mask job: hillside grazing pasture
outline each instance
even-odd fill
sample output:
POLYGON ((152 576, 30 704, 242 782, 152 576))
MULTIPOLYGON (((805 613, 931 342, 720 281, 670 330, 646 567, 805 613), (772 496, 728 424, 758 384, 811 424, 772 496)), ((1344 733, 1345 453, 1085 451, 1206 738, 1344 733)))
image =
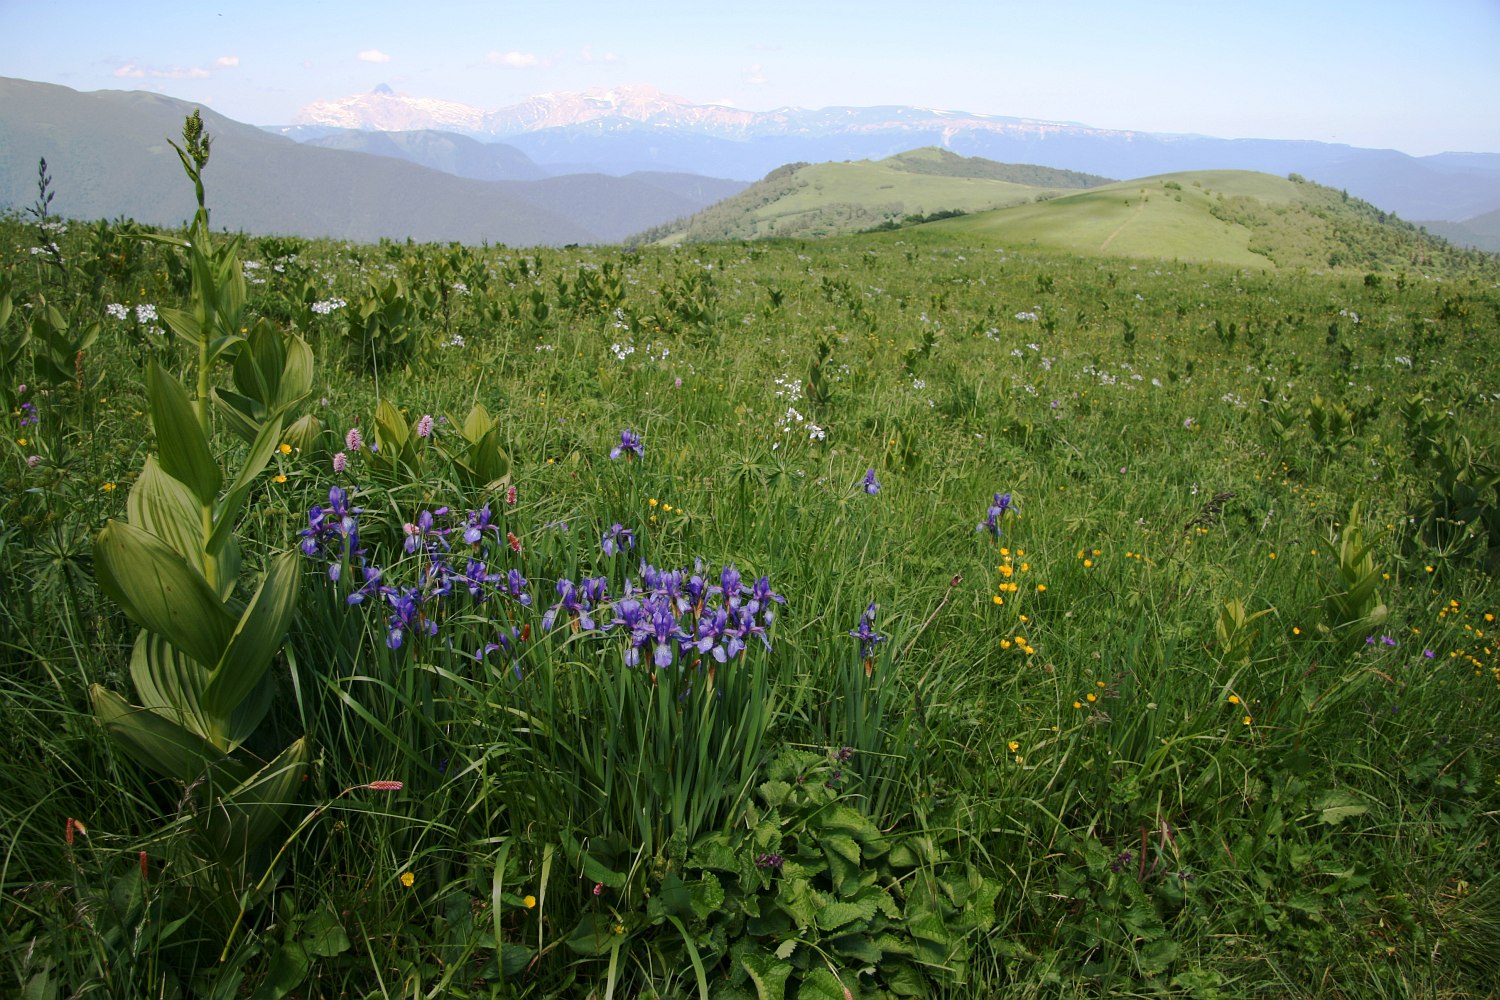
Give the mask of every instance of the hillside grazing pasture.
POLYGON ((1500 296, 1494 267, 1458 273, 1281 270, 1019 250, 962 225, 820 241, 548 250, 228 237, 199 220, 184 234, 27 214, 0 220, 0 339, 6 431, 0 451, 0 819, 4 992, 28 996, 372 997, 1481 996, 1500 982, 1500 660, 1495 651, 1500 514, 1500 296))
POLYGON ((1448 270, 1442 258, 1481 260, 1479 256, 1435 242, 1394 216, 1339 191, 1296 177, 1284 178, 1244 170, 1205 170, 1159 175, 1095 187, 1043 202, 1009 207, 964 218, 932 223, 935 230, 962 240, 985 239, 1004 245, 1088 254, 1225 263, 1237 267, 1322 270, 1342 268, 1373 270, 1448 270))
POLYGON ((757 183, 694 214, 643 232, 638 241, 666 245, 713 240, 723 241, 768 238, 813 238, 887 226, 936 213, 978 212, 1049 197, 1094 184, 1105 184, 1110 179, 1078 172, 968 158, 935 148, 924 148, 877 160, 789 164, 772 171, 757 183))

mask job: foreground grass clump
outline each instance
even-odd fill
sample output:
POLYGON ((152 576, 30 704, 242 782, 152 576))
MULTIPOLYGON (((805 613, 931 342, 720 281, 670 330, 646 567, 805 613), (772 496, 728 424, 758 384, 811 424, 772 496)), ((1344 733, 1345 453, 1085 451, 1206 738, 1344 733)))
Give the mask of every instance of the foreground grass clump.
POLYGON ((1493 274, 1291 274, 1055 256, 887 234, 823 243, 545 251, 225 238, 148 241, 130 224, 61 224, 42 209, 0 223, 0 346, 8 365, 0 524, 0 649, 5 677, 3 915, 8 982, 32 995, 444 995, 467 996, 1484 995, 1497 975, 1500 666, 1493 575, 1500 546, 1500 297, 1493 274), (133 652, 178 623, 141 621, 143 575, 110 554, 125 523, 175 549, 234 542, 236 570, 189 559, 236 622, 294 565, 301 583, 285 628, 261 630, 273 658, 213 754, 198 747, 189 770, 154 767, 122 732, 137 706, 190 731, 197 682, 142 689, 183 656, 133 652), (228 501, 240 472, 259 463, 234 517, 228 501), (300 746, 288 767, 245 771, 300 746), (230 813, 240 834, 212 839, 230 813))

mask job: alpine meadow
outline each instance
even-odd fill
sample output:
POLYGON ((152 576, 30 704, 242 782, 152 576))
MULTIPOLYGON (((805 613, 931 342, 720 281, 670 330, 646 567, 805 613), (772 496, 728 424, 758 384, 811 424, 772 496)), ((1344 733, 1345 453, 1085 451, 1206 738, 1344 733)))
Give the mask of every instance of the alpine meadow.
POLYGON ((1500 596, 1500 257, 1454 247, 1350 195, 1294 177, 1207 170, 1124 181, 919 151, 875 163, 792 164, 694 219, 639 235, 639 245, 501 246, 236 235, 212 226, 217 146, 195 112, 174 144, 173 181, 193 190, 198 212, 184 229, 57 217, 51 165, 39 164, 36 203, 0 218, 0 476, 0 887, 1 993, 28 998, 598 997, 787 1000, 918 997, 1481 997, 1500 983, 1500 596))

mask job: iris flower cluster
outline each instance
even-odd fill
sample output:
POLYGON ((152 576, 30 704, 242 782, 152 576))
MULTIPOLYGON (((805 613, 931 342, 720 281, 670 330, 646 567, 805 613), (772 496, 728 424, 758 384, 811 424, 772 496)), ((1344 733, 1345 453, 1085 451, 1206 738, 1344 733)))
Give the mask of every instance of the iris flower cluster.
POLYGON ((642 561, 639 579, 627 580, 620 598, 610 603, 604 577, 584 578, 579 584, 567 579, 557 581, 558 601, 543 616, 542 629, 549 632, 563 620, 575 631, 599 629, 602 634, 613 633, 624 635, 623 661, 627 667, 640 666, 645 651, 656 669, 671 667, 680 656, 688 660, 709 657, 721 664, 742 656, 754 639, 770 649, 767 631, 775 616, 775 605, 786 603, 763 575, 748 586, 734 565, 724 568, 716 577, 698 560, 692 571, 660 569, 642 561), (607 608, 612 617, 595 619, 595 614, 607 608))
MULTIPOLYGON (((359 518, 364 509, 352 506, 348 491, 336 486, 329 492, 329 507, 315 506, 309 512, 309 526, 301 532, 301 551, 311 559, 326 560, 328 579, 339 582, 347 568, 358 575, 359 586, 345 597, 346 604, 379 603, 386 607, 386 646, 401 649, 410 633, 434 638, 457 595, 467 594, 473 605, 482 605, 495 597, 529 608, 532 603, 528 582, 518 568, 495 565, 512 548, 488 505, 457 516, 446 507, 418 512, 416 519, 403 525, 403 552, 411 558, 400 565, 407 573, 414 565, 416 574, 398 582, 380 566, 370 562, 359 540, 359 518)), ((473 653, 477 660, 498 649, 512 650, 523 633, 511 628, 473 653)))
MULTIPOLYGON (((328 506, 313 507, 300 546, 308 558, 327 561, 329 580, 338 581, 347 574, 355 588, 345 598, 346 604, 379 603, 385 610, 385 645, 400 650, 411 635, 435 640, 441 633, 440 623, 456 619, 456 606, 467 594, 470 610, 493 600, 512 605, 504 614, 488 613, 478 616, 496 623, 497 632, 471 653, 479 661, 496 652, 514 655, 520 643, 530 638, 531 624, 516 625, 516 607, 533 607, 529 584, 518 566, 519 548, 488 506, 461 514, 445 508, 422 511, 402 528, 404 559, 388 569, 372 563, 359 540, 360 508, 352 506, 347 490, 332 488, 328 506)), ((564 628, 605 638, 623 637, 623 660, 628 667, 640 666, 646 658, 657 669, 709 659, 722 665, 740 657, 757 641, 769 651, 768 630, 783 599, 764 575, 748 583, 733 564, 715 573, 700 560, 690 569, 661 569, 642 561, 638 577, 627 579, 619 594, 611 594, 607 575, 556 580, 556 600, 540 615, 541 632, 564 628)), ((634 533, 615 524, 605 537, 607 555, 622 554, 634 547, 634 533)))

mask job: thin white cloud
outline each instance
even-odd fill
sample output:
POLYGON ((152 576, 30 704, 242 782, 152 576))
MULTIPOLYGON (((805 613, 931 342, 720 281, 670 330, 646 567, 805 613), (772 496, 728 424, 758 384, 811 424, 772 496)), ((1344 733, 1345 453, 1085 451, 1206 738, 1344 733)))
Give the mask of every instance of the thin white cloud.
POLYGON ((200 79, 212 76, 209 71, 201 67, 159 69, 139 66, 133 63, 126 63, 114 70, 113 75, 118 78, 200 79))
POLYGON ((377 63, 385 63, 391 61, 391 56, 377 49, 364 50, 358 54, 358 59, 362 61, 377 63))
POLYGON ((607 51, 599 55, 595 55, 591 46, 586 45, 581 49, 580 56, 580 60, 584 63, 588 64, 595 63, 614 63, 619 61, 619 56, 615 53, 611 51, 607 51))
POLYGON ((746 83, 756 86, 761 86, 767 84, 767 79, 765 75, 761 64, 757 63, 747 67, 743 77, 746 83))
POLYGON ((486 54, 486 59, 489 63, 514 68, 529 68, 543 65, 543 61, 534 53, 514 51, 504 52, 492 51, 486 54))
POLYGON ((219 56, 215 61, 216 66, 228 68, 238 67, 240 63, 240 58, 236 55, 219 56))

